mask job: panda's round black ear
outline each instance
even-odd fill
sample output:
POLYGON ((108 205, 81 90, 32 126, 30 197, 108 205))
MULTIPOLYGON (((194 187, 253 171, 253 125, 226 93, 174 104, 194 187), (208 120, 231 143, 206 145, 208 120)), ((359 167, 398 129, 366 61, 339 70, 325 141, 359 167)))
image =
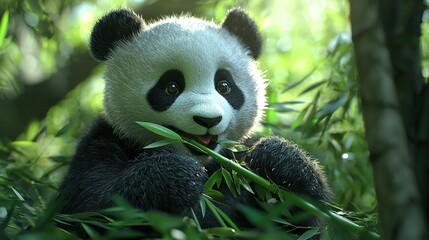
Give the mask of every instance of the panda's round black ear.
POLYGON ((255 60, 260 56, 262 47, 262 42, 261 37, 256 24, 242 9, 232 9, 228 14, 225 20, 222 25, 222 27, 229 31, 229 32, 237 37, 242 43, 246 47, 250 50, 250 54, 255 60))
POLYGON ((102 17, 95 25, 92 31, 90 39, 90 50, 92 55, 98 60, 103 61, 107 60, 108 56, 112 52, 116 45, 120 41, 126 41, 130 39, 134 35, 141 31, 145 24, 142 18, 133 12, 129 10, 125 9, 119 9, 111 12, 102 17))

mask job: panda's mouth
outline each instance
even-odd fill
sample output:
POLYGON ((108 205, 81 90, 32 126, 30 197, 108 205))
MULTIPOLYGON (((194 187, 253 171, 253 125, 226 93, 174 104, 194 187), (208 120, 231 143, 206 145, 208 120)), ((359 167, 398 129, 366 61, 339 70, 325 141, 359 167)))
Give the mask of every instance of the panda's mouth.
MULTIPOLYGON (((218 144, 217 142, 218 140, 218 136, 216 135, 207 134, 203 135, 196 135, 188 133, 176 128, 169 128, 171 129, 183 137, 186 138, 194 140, 199 143, 212 150, 214 150, 218 144)), ((186 146, 195 154, 199 154, 197 155, 205 154, 202 152, 198 149, 190 145, 186 144, 186 146)))
MULTIPOLYGON (((217 144, 217 136, 209 135, 211 134, 201 135, 196 135, 188 134, 188 135, 184 137, 189 137, 187 138, 192 139, 201 144, 212 150, 213 150, 216 148, 217 144)), ((188 148, 193 152, 197 154, 202 154, 202 152, 198 149, 197 149, 190 145, 187 145, 188 148)))

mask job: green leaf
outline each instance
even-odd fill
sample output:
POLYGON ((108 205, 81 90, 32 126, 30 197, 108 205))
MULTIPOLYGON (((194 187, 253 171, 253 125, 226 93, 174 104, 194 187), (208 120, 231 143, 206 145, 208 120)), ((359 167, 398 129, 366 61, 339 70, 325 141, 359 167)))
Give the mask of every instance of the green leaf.
POLYGON ((21 194, 16 190, 14 189, 16 188, 10 187, 15 194, 18 198, 19 200, 24 201, 25 201, 25 200, 21 194))
POLYGON ((230 192, 236 197, 237 195, 233 181, 231 174, 226 170, 223 167, 222 170, 222 174, 230 192))
POLYGON ((81 224, 85 231, 92 239, 97 238, 99 238, 100 237, 98 233, 92 228, 86 224, 85 223, 81 223, 81 224))
POLYGON ((171 229, 175 228, 179 228, 183 223, 182 218, 167 214, 168 213, 152 211, 146 213, 147 217, 148 218, 150 222, 152 227, 162 233, 168 233, 171 229))
POLYGON ((253 194, 255 194, 249 183, 246 178, 242 177, 240 179, 240 184, 249 192, 253 194))
POLYGON ((207 191, 206 189, 205 194, 211 197, 220 198, 218 199, 224 198, 225 198, 225 197, 222 192, 212 189, 208 190, 207 191))
POLYGON ((163 126, 156 124, 148 122, 142 122, 136 121, 136 123, 150 131, 166 138, 170 139, 174 139, 180 141, 182 141, 182 137, 178 134, 171 130, 163 126))
POLYGON ((319 111, 319 118, 322 118, 333 113, 340 107, 345 104, 348 99, 348 96, 344 95, 332 101, 331 101, 326 105, 322 107, 319 111))
POLYGON ((203 217, 205 217, 206 211, 206 204, 204 199, 202 198, 200 199, 200 203, 201 213, 203 217))
POLYGON ((319 232, 319 229, 317 228, 312 228, 308 230, 301 235, 297 240, 305 240, 309 239, 314 236, 319 232))
POLYGON ((290 128, 290 130, 293 130, 297 128, 302 122, 303 121, 306 114, 306 111, 303 110, 293 122, 290 128))
POLYGON ((301 84, 307 79, 316 71, 318 67, 316 67, 313 69, 306 75, 301 79, 291 84, 288 84, 284 90, 283 89, 283 93, 288 91, 300 85, 301 84))
POLYGON ((219 140, 218 143, 223 147, 234 152, 240 152, 247 151, 248 149, 248 147, 239 142, 230 140, 219 140))
POLYGON ((0 47, 1 47, 6 36, 8 26, 9 16, 9 11, 5 11, 2 17, 0 24, 0 47))
POLYGON ((68 163, 70 162, 70 158, 72 157, 68 156, 64 156, 58 155, 60 156, 53 156, 47 157, 54 162, 59 163, 68 163))
POLYGON ((210 235, 214 235, 222 237, 232 237, 234 236, 236 231, 232 228, 226 227, 212 227, 214 228, 209 228, 205 230, 205 233, 210 235))
MULTIPOLYGON (((192 218, 194 221, 199 231, 201 231, 201 225, 197 217, 196 216, 195 212, 193 208, 191 208, 192 218)), ((202 210, 202 214, 201 212, 203 219, 205 215, 205 209, 204 212, 202 210)), ((202 201, 203 202, 205 201, 201 199, 200 199, 200 206, 202 201)))
POLYGON ((258 227, 264 226, 268 224, 267 217, 264 213, 259 210, 256 209, 249 206, 240 204, 239 206, 238 204, 238 208, 248 221, 256 226, 260 226, 258 227))
POLYGON ((14 141, 13 143, 12 141, 12 146, 17 147, 33 147, 37 144, 35 142, 31 141, 14 141))
POLYGON ((222 227, 227 227, 225 223, 221 217, 218 212, 220 209, 215 206, 208 198, 204 198, 205 201, 208 207, 211 211, 222 227))
POLYGON ((241 194, 241 181, 239 176, 237 172, 232 170, 231 170, 233 181, 234 181, 235 189, 240 196, 241 194))
POLYGON ((61 136, 70 130, 72 125, 70 124, 72 123, 69 123, 67 124, 60 129, 55 135, 55 137, 59 137, 61 136))
MULTIPOLYGON (((218 169, 216 172, 211 175, 209 179, 205 182, 204 186, 204 190, 206 191, 211 190, 216 182, 220 182, 222 181, 221 170, 222 169, 218 169)), ((219 183, 218 185, 220 185, 219 183)))
POLYGON ((161 147, 167 145, 177 142, 180 142, 180 140, 172 139, 164 139, 166 140, 161 140, 150 144, 145 146, 144 148, 146 149, 153 148, 161 147))
POLYGON ((287 226, 291 225, 291 223, 281 218, 277 217, 273 218, 272 221, 274 221, 274 222, 282 224, 287 226))
POLYGON ((314 89, 326 83, 327 81, 328 80, 324 80, 317 82, 311 85, 301 92, 299 95, 302 95, 308 92, 309 92, 314 89))
POLYGON ((232 221, 233 220, 219 208, 218 207, 218 212, 221 217, 232 227, 237 231, 239 231, 239 229, 237 225, 232 221))
POLYGON ((298 111, 293 108, 287 107, 283 105, 271 105, 273 106, 268 106, 273 109, 278 113, 282 113, 294 112, 298 111))

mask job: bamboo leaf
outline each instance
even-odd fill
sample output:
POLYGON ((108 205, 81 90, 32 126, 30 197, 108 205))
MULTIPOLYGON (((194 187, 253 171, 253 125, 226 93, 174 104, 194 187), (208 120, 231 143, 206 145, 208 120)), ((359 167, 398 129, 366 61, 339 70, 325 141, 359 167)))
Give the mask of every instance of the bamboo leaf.
POLYGON ((208 207, 211 211, 215 217, 221 225, 223 227, 227 227, 221 216, 220 216, 218 212, 218 208, 207 198, 204 198, 205 201, 208 207))
POLYGON ((314 236, 318 234, 319 230, 318 228, 312 228, 308 230, 301 235, 297 240, 305 240, 310 239, 314 236))
POLYGON ((228 216, 219 208, 217 208, 219 215, 232 227, 237 231, 239 231, 239 229, 237 225, 232 221, 233 220, 228 217, 230 216, 228 216))
POLYGON ((14 189, 16 188, 10 187, 15 194, 18 198, 19 200, 24 201, 25 201, 25 200, 21 194, 16 190, 14 189))
POLYGON ((155 148, 161 147, 167 145, 177 142, 180 142, 180 140, 172 139, 166 139, 158 141, 157 141, 145 146, 144 148, 146 149, 155 148))
POLYGON ((242 177, 241 179, 240 177, 240 184, 249 192, 253 194, 255 194, 255 192, 254 192, 246 178, 242 177))
POLYGON ((72 123, 69 123, 67 124, 60 129, 55 135, 55 137, 59 137, 61 136, 70 130, 72 125, 70 124, 72 123))
POLYGON ((95 230, 86 224, 85 223, 81 223, 82 226, 87 234, 93 239, 99 238, 100 236, 95 230))
POLYGON ((51 160, 56 163, 69 163, 71 157, 69 156, 64 156, 60 155, 58 156, 53 156, 47 157, 51 160))
POLYGON ((304 90, 299 94, 300 96, 306 93, 311 91, 316 88, 326 83, 327 82, 326 80, 322 80, 322 81, 317 82, 311 85, 304 90))
POLYGON ((331 101, 326 105, 321 108, 318 113, 319 115, 319 119, 320 119, 329 115, 333 113, 340 107, 344 104, 345 104, 348 98, 349 97, 345 95, 331 101))
POLYGON ((303 121, 306 114, 306 112, 304 109, 293 122, 290 128, 292 130, 296 129, 302 122, 303 121))
POLYGON ((228 140, 221 140, 217 142, 223 147, 234 152, 240 152, 247 151, 248 149, 248 147, 241 143, 236 141, 228 140))
POLYGON ((222 174, 224 179, 226 183, 228 188, 232 194, 236 197, 237 195, 231 174, 226 170, 223 167, 222 170, 222 174))
POLYGON ((203 198, 201 198, 199 203, 200 205, 201 213, 203 218, 205 217, 206 211, 206 204, 203 198))
POLYGON ((173 139, 177 140, 182 141, 182 137, 178 134, 171 130, 165 127, 154 123, 146 122, 142 122, 136 121, 136 123, 150 131, 164 137, 169 139, 173 139))
POLYGON ((207 191, 211 190, 216 182, 222 181, 221 170, 220 168, 219 170, 218 170, 210 176, 210 178, 205 182, 204 186, 204 190, 207 191))
POLYGON ((222 237, 233 237, 235 234, 235 230, 233 228, 225 227, 212 227, 214 228, 209 228, 205 230, 205 234, 206 233, 210 235, 214 235, 222 237))
MULTIPOLYGON (((192 219, 193 219, 196 225, 198 230, 201 231, 201 225, 197 217, 193 208, 190 209, 192 215, 192 219)), ((202 200, 200 198, 200 204, 202 200)), ((202 213, 202 215, 204 219, 204 215, 202 213)))
POLYGON ((212 189, 205 191, 205 194, 211 197, 219 198, 220 199, 225 198, 225 196, 219 191, 212 189))
POLYGON ((9 11, 5 11, 2 17, 0 24, 0 48, 3 44, 3 42, 6 36, 8 26, 9 16, 9 11))
POLYGON ((237 190, 238 195, 242 194, 241 193, 241 182, 240 178, 237 173, 236 171, 231 170, 232 172, 232 176, 235 187, 236 192, 237 190))
POLYGON ((300 85, 301 84, 313 74, 317 69, 317 67, 316 67, 313 69, 306 75, 301 79, 300 80, 288 85, 283 91, 283 93, 288 91, 300 85))
POLYGON ((151 211, 146 213, 147 217, 149 220, 151 224, 151 226, 162 233, 164 233, 169 232, 172 228, 176 228, 180 227, 183 223, 182 218, 175 216, 162 212, 151 211))

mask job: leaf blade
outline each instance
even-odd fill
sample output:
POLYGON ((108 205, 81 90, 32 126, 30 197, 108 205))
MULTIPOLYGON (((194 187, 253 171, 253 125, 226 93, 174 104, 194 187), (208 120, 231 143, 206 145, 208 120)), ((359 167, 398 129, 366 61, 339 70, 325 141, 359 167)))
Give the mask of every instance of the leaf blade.
POLYGON ((145 146, 144 149, 156 148, 171 144, 177 142, 179 142, 179 140, 173 139, 165 139, 163 140, 157 141, 152 143, 145 146))
POLYGON ((2 17, 0 24, 0 48, 3 44, 3 42, 6 36, 8 26, 9 16, 9 11, 5 11, 5 12, 2 17))
POLYGON ((148 122, 144 122, 136 121, 137 124, 152 132, 169 139, 174 139, 180 141, 182 141, 182 137, 180 135, 173 131, 163 126, 153 123, 148 122))

